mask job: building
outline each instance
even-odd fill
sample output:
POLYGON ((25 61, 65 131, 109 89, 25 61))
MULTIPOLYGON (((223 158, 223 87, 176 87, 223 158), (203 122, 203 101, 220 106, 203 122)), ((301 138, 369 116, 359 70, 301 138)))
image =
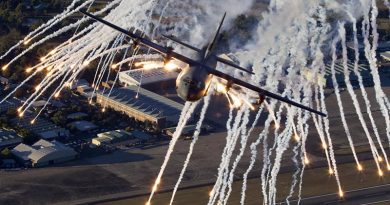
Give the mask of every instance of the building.
POLYGON ((19 161, 25 165, 30 165, 34 167, 40 167, 64 162, 72 160, 76 158, 77 154, 73 149, 57 141, 50 142, 45 140, 40 140, 31 146, 22 143, 17 146, 13 149, 11 151, 12 154, 17 157, 19 161))
POLYGON ((17 107, 20 103, 20 101, 13 99, 7 99, 7 100, 0 104, 0 112, 6 112, 10 109, 17 109, 17 107))
POLYGON ((75 127, 78 130, 83 132, 85 131, 89 131, 94 130, 98 128, 99 127, 92 123, 91 122, 82 120, 83 121, 77 121, 70 123, 70 125, 75 127))
POLYGON ((133 69, 135 70, 131 70, 120 72, 119 75, 119 82, 125 87, 134 85, 139 86, 141 83, 143 88, 144 87, 151 89, 157 88, 162 89, 172 87, 174 87, 178 74, 177 72, 167 71, 169 70, 163 69, 152 69, 148 70, 140 69, 133 69))
POLYGON ((97 93, 97 103, 101 104, 104 107, 109 107, 117 111, 122 112, 140 121, 147 122, 145 121, 151 122, 153 126, 156 126, 160 128, 164 128, 172 124, 177 124, 183 105, 169 99, 165 97, 144 89, 136 86, 131 86, 123 88, 114 88, 109 96, 109 91, 105 91, 104 93, 97 93))
MULTIPOLYGON (((196 130, 196 125, 185 125, 187 126, 183 127, 181 134, 181 136, 192 136, 196 130)), ((211 126, 204 124, 201 126, 200 133, 200 134, 204 134, 203 133, 212 131, 214 129, 211 126)), ((172 128, 167 128, 164 130, 165 134, 171 137, 172 137, 176 130, 176 127, 170 127, 172 128)))
POLYGON ((123 130, 115 130, 113 131, 112 131, 101 133, 98 134, 97 137, 92 139, 92 144, 97 145, 95 146, 100 146, 103 144, 109 144, 122 141, 130 138, 131 137, 130 133, 123 130))
POLYGON ((78 112, 74 113, 67 115, 67 119, 74 120, 79 120, 87 117, 88 115, 88 114, 81 112, 78 112))
POLYGON ((23 138, 15 133, 17 132, 6 130, 0 129, 0 150, 4 149, 2 148, 6 148, 10 147, 15 146, 21 143, 23 139, 21 139, 23 138))
POLYGON ((28 130, 33 133, 39 136, 43 139, 49 140, 54 139, 58 137, 68 137, 70 134, 69 130, 66 129, 58 126, 54 124, 53 123, 38 117, 39 118, 35 119, 34 123, 31 123, 34 118, 34 116, 32 116, 26 113, 26 116, 22 118, 16 118, 11 120, 11 123, 15 125, 23 128, 28 130))
MULTIPOLYGON (((378 46, 376 52, 378 58, 379 58, 381 53, 385 52, 390 51, 390 41, 380 41, 379 43, 378 41, 378 46)), ((360 41, 359 40, 358 48, 360 61, 366 61, 365 46, 364 42, 360 41)), ((354 60, 355 58, 355 45, 353 41, 349 42, 347 42, 348 54, 349 59, 354 60)))
POLYGON ((390 51, 386 51, 388 52, 382 52, 381 55, 382 59, 386 61, 386 62, 390 62, 390 51))
POLYGON ((9 79, 8 79, 4 77, 0 76, 0 84, 4 85, 8 85, 9 83, 9 79))
MULTIPOLYGON (((161 89, 167 88, 174 87, 178 74, 177 72, 171 71, 164 69, 164 59, 161 55, 151 54, 134 55, 130 60, 133 64, 131 66, 136 68, 127 71, 123 71, 119 73, 119 81, 122 85, 127 86, 135 85, 139 86, 141 83, 143 87, 150 89, 156 88, 161 89)), ((182 68, 188 65, 178 61, 174 61, 175 67, 182 68)))
POLYGON ((45 100, 38 100, 34 102, 33 101, 32 105, 31 105, 33 109, 38 110, 44 107, 45 106, 51 106, 51 102, 49 102, 45 100))
POLYGON ((139 131, 140 130, 135 130, 130 133, 132 137, 140 140, 141 141, 149 141, 152 137, 151 135, 145 132, 139 131))

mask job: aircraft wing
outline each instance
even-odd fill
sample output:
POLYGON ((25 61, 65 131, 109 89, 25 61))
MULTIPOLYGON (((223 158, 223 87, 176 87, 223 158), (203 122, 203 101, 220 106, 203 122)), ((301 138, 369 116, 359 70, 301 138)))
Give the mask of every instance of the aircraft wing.
POLYGON ((298 103, 289 99, 260 88, 244 81, 240 80, 220 71, 213 69, 208 71, 215 76, 222 78, 226 80, 230 83, 238 85, 254 91, 260 93, 258 94, 263 95, 289 104, 308 111, 322 116, 324 117, 328 116, 326 114, 306 106, 298 103))
MULTIPOLYGON (((211 74, 224 79, 233 84, 241 86, 259 93, 261 95, 267 96, 281 101, 300 108, 314 113, 325 117, 327 115, 311 108, 295 102, 286 98, 270 92, 255 86, 251 84, 241 80, 219 71, 204 64, 180 54, 173 51, 173 48, 159 45, 153 42, 152 41, 134 33, 130 32, 94 15, 82 10, 79 11, 95 20, 104 24, 130 37, 137 43, 148 47, 158 52, 166 55, 168 59, 173 58, 189 64, 191 66, 200 66, 206 69, 211 74)), ((232 64, 227 62, 223 62, 226 63, 232 64)))
POLYGON ((201 63, 198 62, 178 53, 174 52, 172 47, 161 46, 161 45, 155 43, 148 39, 136 34, 126 30, 103 19, 96 16, 83 10, 80 10, 80 12, 91 18, 108 26, 132 38, 135 42, 148 47, 160 53, 168 55, 171 59, 171 57, 187 63, 191 65, 200 65, 201 67, 201 63))

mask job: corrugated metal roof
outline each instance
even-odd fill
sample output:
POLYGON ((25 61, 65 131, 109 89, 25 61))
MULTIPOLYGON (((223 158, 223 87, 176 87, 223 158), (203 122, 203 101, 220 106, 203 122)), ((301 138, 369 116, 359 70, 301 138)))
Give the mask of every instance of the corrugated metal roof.
MULTIPOLYGON (((165 97, 144 89, 137 86, 130 86, 125 88, 114 88, 111 93, 109 97, 110 99, 137 110, 143 113, 157 118, 161 117, 162 118, 167 116, 180 115, 182 108, 183 110, 183 105, 169 99, 165 97), (138 97, 136 99, 137 92, 139 88, 138 97)), ((105 94, 100 93, 97 95, 103 96, 107 98, 109 91, 105 91, 105 94)))
POLYGON ((178 74, 177 72, 168 71, 164 69, 159 69, 155 68, 157 69, 144 70, 146 69, 137 69, 126 71, 120 72, 119 77, 120 82, 125 84, 132 85, 139 85, 142 80, 142 84, 148 84, 152 83, 165 81, 169 80, 173 80, 177 78, 178 74))
POLYGON ((42 139, 37 142, 31 146, 26 145, 24 144, 20 144, 14 148, 11 152, 15 155, 24 160, 29 160, 29 159, 35 162, 39 161, 41 159, 46 156, 59 153, 60 157, 64 155, 76 155, 77 153, 71 148, 66 146, 59 142, 55 141, 50 142, 42 139))

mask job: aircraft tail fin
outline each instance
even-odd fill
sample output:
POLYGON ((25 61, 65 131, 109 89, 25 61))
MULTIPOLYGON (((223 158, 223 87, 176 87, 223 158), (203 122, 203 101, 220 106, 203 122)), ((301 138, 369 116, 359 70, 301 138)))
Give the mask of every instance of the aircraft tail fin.
POLYGON ((226 16, 226 12, 225 12, 221 21, 219 25, 215 35, 212 42, 210 44, 208 48, 208 51, 211 51, 215 46, 218 40, 219 35, 223 24, 226 16))

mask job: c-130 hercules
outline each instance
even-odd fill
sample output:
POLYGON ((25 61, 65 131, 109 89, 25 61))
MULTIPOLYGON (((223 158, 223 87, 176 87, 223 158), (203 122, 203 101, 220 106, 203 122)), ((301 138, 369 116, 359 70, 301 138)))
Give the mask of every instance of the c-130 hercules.
POLYGON ((273 98, 313 113, 326 117, 326 114, 318 111, 306 106, 293 101, 289 99, 260 88, 222 72, 216 69, 217 61, 251 74, 253 73, 237 65, 230 61, 217 56, 214 52, 218 39, 218 37, 226 15, 225 13, 214 37, 211 43, 206 44, 202 49, 196 48, 172 36, 163 36, 182 45, 195 51, 196 51, 196 55, 192 56, 191 58, 175 52, 173 48, 159 45, 144 37, 135 33, 128 31, 105 20, 83 10, 79 11, 95 20, 104 24, 126 35, 132 39, 133 45, 137 46, 141 45, 152 49, 164 55, 165 63, 167 63, 174 58, 189 65, 181 70, 176 81, 176 90, 179 97, 186 101, 197 101, 206 95, 210 86, 212 77, 215 76, 226 80, 228 82, 225 90, 229 90, 232 85, 237 85, 259 93, 260 100, 260 104, 264 101, 265 97, 273 98))

